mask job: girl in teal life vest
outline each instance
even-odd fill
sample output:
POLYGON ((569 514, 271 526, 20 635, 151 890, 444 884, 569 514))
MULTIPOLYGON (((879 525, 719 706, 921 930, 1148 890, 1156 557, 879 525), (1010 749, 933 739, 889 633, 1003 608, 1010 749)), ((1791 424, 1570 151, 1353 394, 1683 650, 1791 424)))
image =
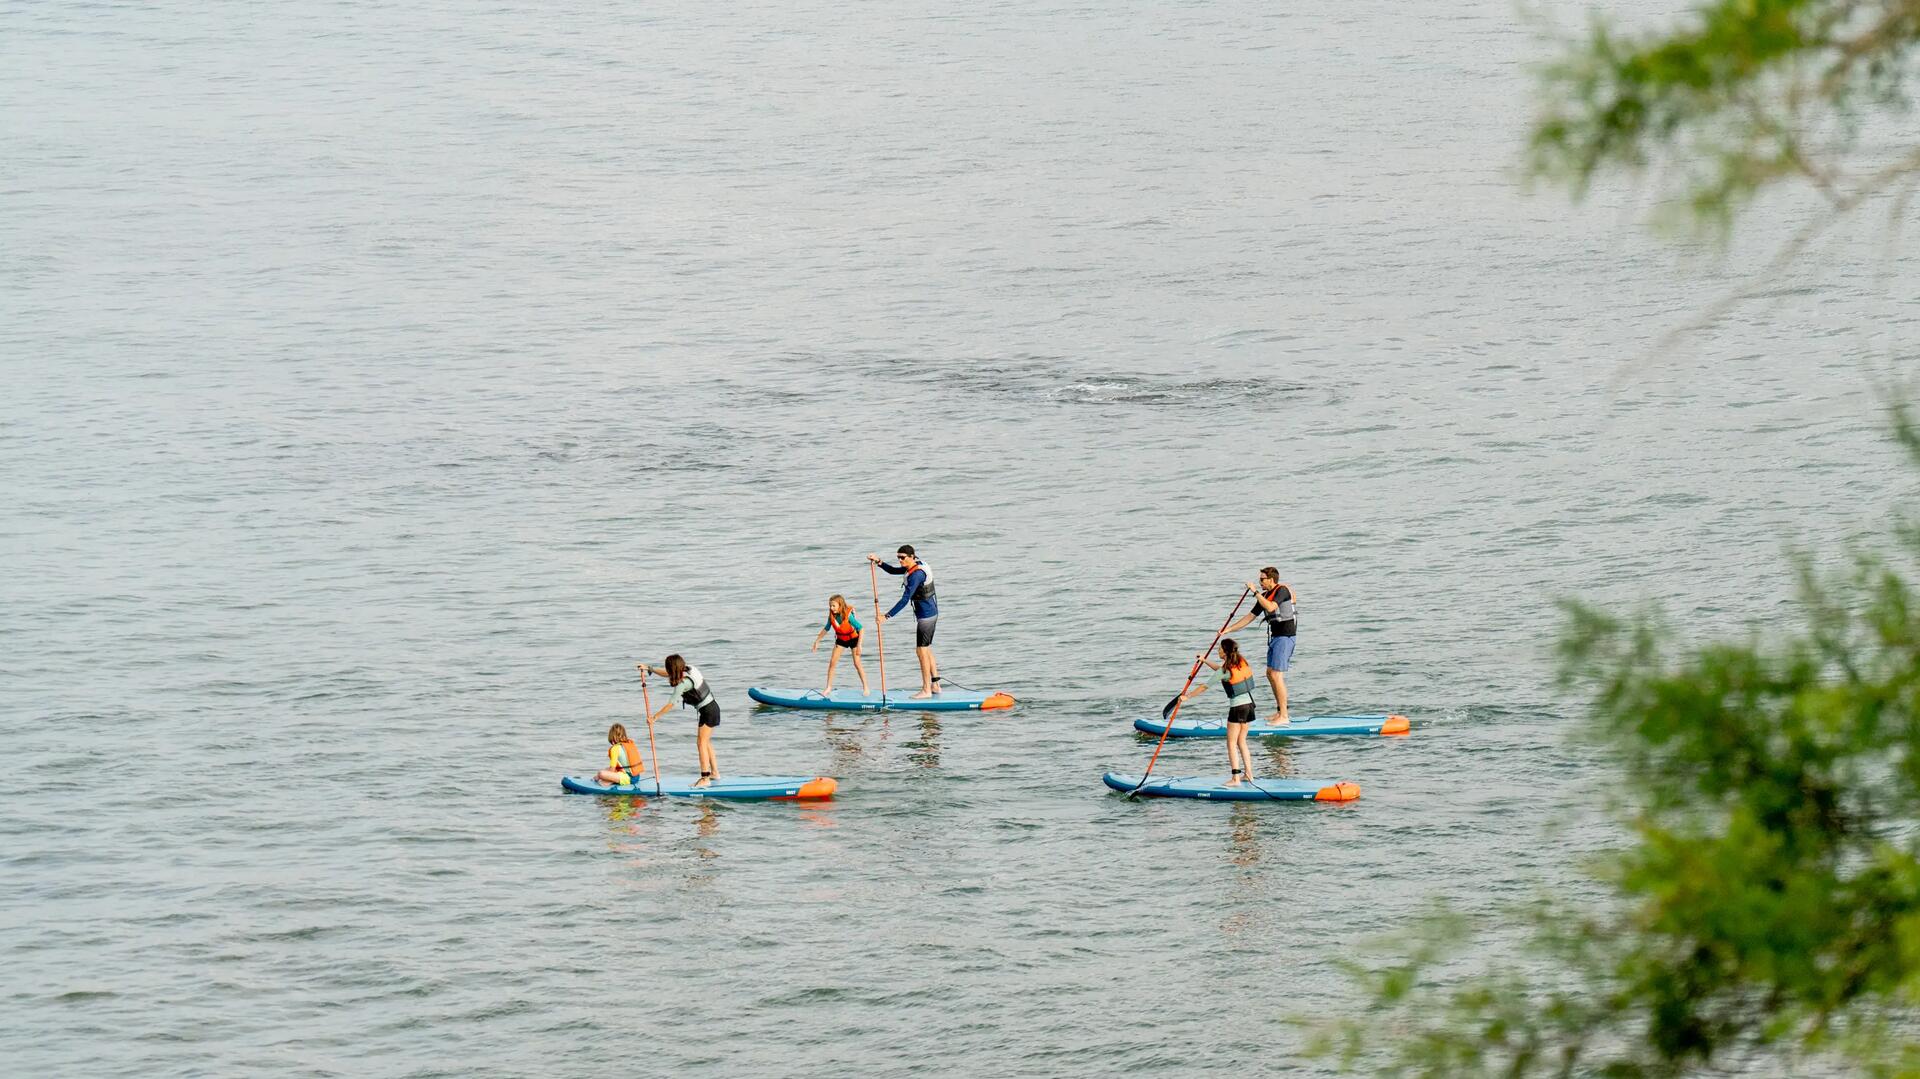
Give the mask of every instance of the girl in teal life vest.
MULTIPOLYGON (((1249 781, 1253 778, 1250 754, 1247 743, 1249 725, 1255 718, 1255 703, 1252 668, 1234 640, 1222 639, 1219 643, 1221 659, 1218 663, 1201 655, 1195 657, 1210 669, 1222 672, 1221 684, 1228 698, 1227 733, 1227 747, 1231 772, 1227 786, 1239 786, 1243 776, 1249 781)), ((1209 687, 1203 682, 1195 685, 1181 700, 1189 700, 1205 691, 1209 687)))
POLYGON ((646 765, 636 743, 630 739, 624 725, 615 722, 607 733, 609 766, 595 775, 598 782, 610 785, 632 785, 645 773, 646 765))
POLYGON ((851 607, 842 595, 836 594, 829 598, 827 622, 816 636, 810 651, 816 652, 823 637, 831 630, 835 639, 827 670, 824 692, 831 693, 836 667, 842 650, 849 652, 864 695, 871 693, 861 660, 860 648, 862 625, 853 615, 851 607))

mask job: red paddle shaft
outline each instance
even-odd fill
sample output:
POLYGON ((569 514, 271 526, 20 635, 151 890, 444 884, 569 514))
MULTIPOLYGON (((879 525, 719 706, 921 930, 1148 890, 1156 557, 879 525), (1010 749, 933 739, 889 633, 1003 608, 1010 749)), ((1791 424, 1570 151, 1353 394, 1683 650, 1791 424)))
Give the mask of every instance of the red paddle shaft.
POLYGON ((1164 716, 1164 727, 1158 743, 1139 784, 1129 794, 1130 798, 1144 786, 1170 733, 1172 725, 1185 698, 1205 660, 1210 655, 1246 600, 1253 592, 1247 588, 1242 594, 1203 654, 1197 658, 1182 690, 1175 700, 1171 712, 1164 716))
POLYGON ((646 671, 644 666, 641 671, 641 679, 643 694, 643 704, 649 737, 649 748, 656 779, 656 796, 662 798, 661 768, 655 740, 653 715, 650 704, 650 696, 647 685, 646 671))
POLYGON ((884 639, 884 624, 881 617, 880 602, 877 583, 877 563, 870 560, 870 578, 872 582, 874 598, 874 609, 880 686, 882 693, 882 707, 886 702, 886 685, 884 639))

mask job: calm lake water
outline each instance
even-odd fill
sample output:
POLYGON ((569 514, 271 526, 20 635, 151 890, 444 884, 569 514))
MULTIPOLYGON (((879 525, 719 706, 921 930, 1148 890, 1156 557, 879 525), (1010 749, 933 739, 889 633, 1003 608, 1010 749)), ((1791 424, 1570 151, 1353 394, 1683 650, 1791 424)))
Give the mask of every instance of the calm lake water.
MULTIPOLYGON (((1543 840, 1549 819, 1588 804, 1602 775, 1570 735, 1582 711, 1550 683, 1560 596, 1624 611, 1654 601, 1701 634, 1792 624, 1783 549, 1870 533, 1914 484, 1878 432, 1883 377, 1915 330, 1920 271, 1863 218, 1691 344, 1647 358, 1657 342, 1751 272, 1808 207, 1769 202, 1741 243, 1719 256, 1650 235, 1635 192, 1524 196, 1514 176, 1538 43, 1503 0, 1416 9, 1368 0, 1291 10, 1254 2, 1023 4, 214 3, 0 3, 0 553, 0 1053, 19 1074, 1100 1074, 1299 1066, 1300 1021, 1356 1006, 1338 963, 1438 899, 1478 909, 1575 881, 1574 856, 1607 838, 1592 822, 1543 840), (1350 806, 1126 802, 1099 781, 1148 757, 1128 721, 1165 701, 1255 568, 1275 562, 1302 595, 1296 709, 1408 713, 1414 735, 1260 746, 1265 772, 1360 783, 1350 806), (748 685, 810 683, 826 658, 806 652, 832 591, 871 609, 864 555, 909 541, 939 569, 942 665, 956 682, 1017 694, 1011 714, 826 718, 750 711, 748 685), (603 760, 605 727, 639 715, 633 663, 681 650, 706 671, 725 709, 716 745, 724 771, 834 774, 843 795, 821 807, 649 805, 562 795, 557 779, 603 760)), ((1220 746, 1170 745, 1161 773, 1223 773, 1220 746)), ((693 767, 691 713, 661 727, 670 771, 693 767)), ((912 665, 902 625, 887 638, 895 683, 912 665)))

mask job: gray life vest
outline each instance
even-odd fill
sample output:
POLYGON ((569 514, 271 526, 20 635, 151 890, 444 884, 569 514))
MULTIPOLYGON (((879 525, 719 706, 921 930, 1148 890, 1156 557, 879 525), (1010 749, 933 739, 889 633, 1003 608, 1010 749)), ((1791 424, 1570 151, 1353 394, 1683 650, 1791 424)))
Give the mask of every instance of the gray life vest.
POLYGON ((937 602, 931 567, 925 561, 917 561, 915 570, 909 572, 909 576, 915 571, 920 571, 924 573, 924 578, 920 586, 906 597, 912 603, 927 602, 937 602))
POLYGON ((698 710, 703 709, 710 704, 714 703, 714 699, 707 686, 703 676, 697 669, 688 665, 685 680, 691 682, 693 686, 681 691, 683 705, 698 710))
MULTIPOLYGON (((1296 622, 1296 606, 1294 593, 1290 587, 1281 583, 1276 585, 1275 594, 1282 588, 1287 589, 1288 595, 1286 599, 1277 601, 1274 609, 1270 611, 1263 609, 1270 636, 1282 636, 1283 623, 1296 622)), ((1273 593, 1262 595, 1266 599, 1273 599, 1273 593)))

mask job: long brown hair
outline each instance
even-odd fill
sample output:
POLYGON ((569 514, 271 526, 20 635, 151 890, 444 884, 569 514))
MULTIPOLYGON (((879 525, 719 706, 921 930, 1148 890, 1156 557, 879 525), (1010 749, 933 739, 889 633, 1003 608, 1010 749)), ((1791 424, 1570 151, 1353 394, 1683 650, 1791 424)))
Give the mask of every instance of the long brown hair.
POLYGON ((850 614, 851 610, 850 606, 842 594, 835 594, 829 597, 828 608, 829 617, 832 619, 836 602, 844 613, 850 614))
POLYGON ((680 654, 675 653, 667 656, 664 662, 668 680, 672 685, 678 685, 685 677, 689 666, 680 654))
POLYGON ((629 740, 627 732, 623 724, 615 723, 611 727, 608 733, 608 741, 610 745, 616 745, 629 740))
POLYGON ((1246 668, 1249 664, 1234 639, 1222 639, 1219 645, 1223 661, 1224 668, 1230 673, 1246 668))

